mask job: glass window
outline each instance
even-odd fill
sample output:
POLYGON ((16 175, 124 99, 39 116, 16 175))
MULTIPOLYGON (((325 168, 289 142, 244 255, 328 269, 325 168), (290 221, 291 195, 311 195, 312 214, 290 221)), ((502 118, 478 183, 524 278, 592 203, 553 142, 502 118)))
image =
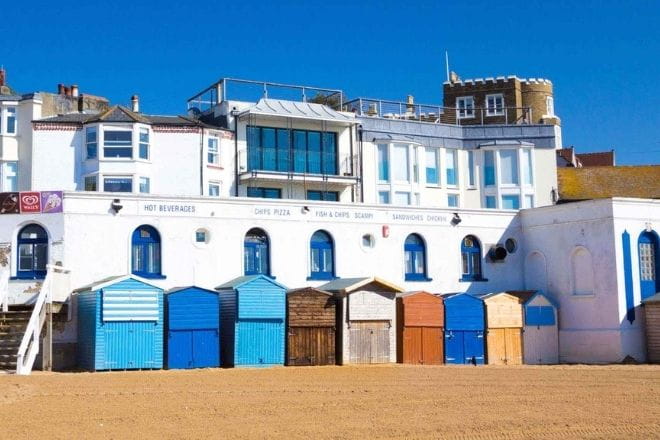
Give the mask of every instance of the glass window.
POLYGON ((291 134, 290 130, 284 129, 277 129, 277 170, 285 172, 291 170, 293 161, 292 161, 290 156, 292 153, 291 148, 291 134))
POLYGON ((220 185, 219 183, 209 182, 208 188, 209 196, 214 197, 219 197, 220 195, 220 185))
POLYGON ((335 175, 337 174, 337 148, 336 133, 332 132, 322 132, 322 171, 324 174, 335 175))
POLYGON ((86 159, 96 159, 98 156, 98 146, 97 127, 86 127, 86 159))
POLYGON ((379 191, 378 194, 379 203, 382 204, 389 204, 390 202, 390 192, 388 191, 379 191))
POLYGON ((448 194, 447 197, 447 206, 450 207, 458 207, 459 205, 459 196, 456 194, 448 194))
POLYGON ((479 240, 475 237, 470 235, 464 238, 461 244, 462 274, 462 280, 467 281, 482 280, 481 265, 481 250, 479 240))
POLYGON ((84 190, 87 191, 97 191, 98 189, 98 180, 97 176, 86 176, 84 179, 84 190))
POLYGON ((294 130, 293 133, 294 150, 293 154, 294 160, 294 171, 297 172, 304 173, 306 168, 307 144, 307 132, 299 130, 294 130))
POLYGON ((278 199, 282 198, 281 195, 281 189, 276 188, 254 187, 247 187, 247 197, 261 198, 278 199))
POLYGON ((218 138, 210 137, 208 140, 207 160, 209 164, 219 165, 219 157, 218 142, 218 138))
POLYGON ((375 239, 373 235, 368 233, 362 236, 361 244, 363 248, 368 249, 372 249, 375 245, 375 239))
POLYGON ((386 144, 380 144, 377 146, 378 156, 378 181, 389 182, 389 146, 386 144))
POLYGON ((518 195, 503 195, 502 198, 502 206, 501 204, 502 209, 519 209, 520 207, 520 199, 518 195))
POLYGON ((104 185, 103 192, 132 192, 132 177, 104 177, 104 185))
POLYGON ((641 299, 644 300, 654 295, 660 290, 660 280, 658 280, 658 272, 660 269, 658 262, 658 236, 654 230, 642 232, 638 239, 638 262, 639 268, 640 290, 641 299))
POLYGON ((516 185, 519 183, 518 176, 518 150, 499 150, 500 162, 500 183, 503 184, 516 185))
POLYGON ((7 114, 6 119, 6 133, 9 134, 16 134, 16 108, 14 107, 10 107, 6 108, 6 110, 7 114))
POLYGON ((473 97, 469 96, 470 97, 461 97, 457 98, 456 102, 457 110, 457 119, 470 118, 474 118, 474 101, 473 97))
POLYGON ((0 170, 2 181, 0 185, 0 190, 7 192, 11 192, 18 191, 18 162, 5 162, 0 170))
POLYGON ((276 129, 261 127, 261 154, 262 164, 261 168, 265 170, 269 170, 273 171, 277 169, 276 162, 277 155, 276 144, 276 129))
POLYGON ((139 182, 139 192, 142 193, 150 193, 150 178, 146 177, 140 177, 139 182))
POLYGON ((504 115, 504 103, 502 94, 495 94, 491 95, 486 95, 486 104, 487 116, 491 116, 504 115))
POLYGON ((497 208, 496 204, 496 200, 495 196, 486 196, 485 199, 486 208, 491 209, 495 209, 497 208))
POLYGON ((495 185, 495 166, 494 151, 484 151, 484 182, 485 186, 491 186, 495 185))
POLYGON ((339 201, 339 193, 335 191, 327 191, 311 190, 307 190, 307 200, 330 201, 336 202, 339 201))
POLYGON ((394 198, 393 203, 396 205, 401 205, 406 206, 411 204, 411 200, 410 193, 408 192, 395 192, 394 194, 394 198))
POLYGON ((307 158, 308 162, 307 167, 308 172, 312 173, 317 174, 321 173, 321 132, 308 132, 307 142, 308 153, 307 158))
POLYGON ((130 131, 104 130, 104 157, 109 158, 133 158, 132 137, 132 132, 130 131))
POLYGON ((469 186, 475 186, 475 182, 474 163, 474 153, 473 151, 469 151, 467 152, 468 156, 468 182, 469 186))
POLYGON ((438 165, 438 154, 439 150, 436 148, 426 148, 425 152, 426 172, 426 183, 428 184, 435 185, 439 184, 438 165))
POLYGON ((252 275, 261 274, 270 276, 269 261, 269 241, 266 234, 263 230, 256 228, 252 228, 246 235, 244 241, 244 275, 252 275))
POLYGON ((524 176, 524 183, 528 185, 533 185, 533 176, 532 153, 532 149, 523 149, 522 152, 523 156, 524 176))
POLYGON ((208 241, 208 234, 206 230, 204 229, 197 229, 195 233, 195 242, 198 243, 207 243, 208 241))
POLYGON ((325 280, 334 278, 334 247, 332 239, 328 233, 324 231, 316 231, 312 236, 310 243, 310 279, 320 279, 325 280))
POLYGON ((48 239, 46 231, 40 226, 35 224, 30 224, 21 229, 18 234, 17 241, 17 255, 18 259, 17 270, 17 277, 29 279, 42 279, 46 276, 48 256, 48 239))
POLYGON ((546 115, 549 116, 554 116, 554 100, 552 96, 548 96, 547 98, 546 96, 546 115))
POLYGON ((458 181, 456 169, 456 150, 446 150, 446 173, 447 185, 454 186, 458 185, 458 181))
POLYGON ((532 195, 525 195, 525 208, 533 208, 534 206, 534 196, 532 195))
POLYGON ((393 181, 400 182, 410 182, 409 167, 409 146, 406 144, 394 144, 393 148, 392 167, 392 175, 393 181))
POLYGON ((147 225, 142 225, 134 230, 132 237, 132 273, 146 278, 161 278, 161 242, 160 235, 154 227, 147 225))
POLYGON ((142 159, 147 160, 150 158, 149 137, 149 129, 145 128, 140 128, 139 139, 139 158, 142 159))
POLYGON ((420 236, 416 234, 410 234, 406 239, 404 245, 405 273, 405 281, 417 281, 426 280, 425 244, 420 236))

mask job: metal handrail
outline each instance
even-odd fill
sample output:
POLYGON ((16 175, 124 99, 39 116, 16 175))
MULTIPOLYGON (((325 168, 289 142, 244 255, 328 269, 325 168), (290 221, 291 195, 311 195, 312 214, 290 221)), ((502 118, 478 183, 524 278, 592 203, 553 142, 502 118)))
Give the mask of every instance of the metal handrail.
POLYGON ((28 375, 31 373, 36 357, 39 352, 39 343, 41 332, 46 321, 48 306, 52 304, 52 293, 53 277, 55 272, 69 273, 69 270, 61 266, 47 265, 47 273, 34 306, 32 313, 20 345, 17 355, 16 373, 20 375, 28 375))
POLYGON ((8 311, 8 301, 9 279, 9 270, 7 269, 0 272, 0 307, 2 311, 8 311))

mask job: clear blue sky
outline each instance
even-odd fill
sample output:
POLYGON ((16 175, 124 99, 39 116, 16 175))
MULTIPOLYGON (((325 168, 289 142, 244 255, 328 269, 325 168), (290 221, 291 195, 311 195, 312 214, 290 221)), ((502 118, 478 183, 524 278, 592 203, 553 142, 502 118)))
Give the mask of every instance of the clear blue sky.
POLYGON ((465 78, 515 74, 521 77, 546 77, 554 82, 556 112, 562 119, 564 145, 574 145, 583 152, 616 149, 619 164, 660 163, 660 1, 478 1, 298 1, 230 1, 116 0, 111 2, 31 1, 4 1, 0 13, 0 62, 7 70, 9 83, 21 93, 38 90, 55 91, 57 83, 78 84, 82 92, 106 96, 116 103, 128 104, 130 95, 139 93, 143 112, 165 114, 185 112, 185 100, 220 77, 229 76, 343 89, 349 97, 364 96, 400 100, 413 93, 417 102, 440 103, 442 82, 445 78, 444 51, 449 50, 451 68, 465 78))

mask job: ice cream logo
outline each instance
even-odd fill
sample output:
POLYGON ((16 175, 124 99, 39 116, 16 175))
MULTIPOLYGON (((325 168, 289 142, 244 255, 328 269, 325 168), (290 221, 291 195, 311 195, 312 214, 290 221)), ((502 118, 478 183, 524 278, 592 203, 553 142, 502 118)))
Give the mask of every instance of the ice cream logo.
POLYGON ((62 212, 62 192, 58 191, 52 191, 48 192, 42 192, 41 197, 42 213, 49 213, 62 212))
POLYGON ((24 193, 20 193, 20 209, 21 213, 37 213, 41 212, 41 204, 40 193, 36 192, 26 192, 24 193))

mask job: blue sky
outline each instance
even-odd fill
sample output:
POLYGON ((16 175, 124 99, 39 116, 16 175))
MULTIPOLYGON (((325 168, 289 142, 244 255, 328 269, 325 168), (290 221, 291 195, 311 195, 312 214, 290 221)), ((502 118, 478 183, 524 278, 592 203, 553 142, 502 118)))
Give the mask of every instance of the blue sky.
POLYGON ((444 51, 449 50, 451 68, 464 78, 510 75, 551 78, 555 86, 555 110, 562 120, 564 145, 575 145, 581 152, 616 149, 618 164, 660 163, 660 32, 657 21, 660 16, 660 1, 478 1, 324 1, 185 2, 169 0, 95 2, 61 1, 3 2, 0 21, 0 62, 7 70, 9 84, 22 93, 37 90, 56 91, 56 83, 79 84, 81 92, 106 96, 116 103, 129 104, 131 94, 140 94, 142 112, 165 114, 185 112, 185 100, 220 77, 227 76, 343 89, 349 97, 363 96, 402 100, 410 93, 421 103, 440 103, 442 82, 445 78, 444 51))

